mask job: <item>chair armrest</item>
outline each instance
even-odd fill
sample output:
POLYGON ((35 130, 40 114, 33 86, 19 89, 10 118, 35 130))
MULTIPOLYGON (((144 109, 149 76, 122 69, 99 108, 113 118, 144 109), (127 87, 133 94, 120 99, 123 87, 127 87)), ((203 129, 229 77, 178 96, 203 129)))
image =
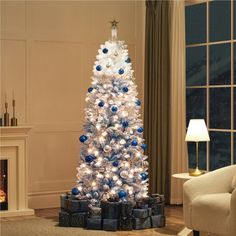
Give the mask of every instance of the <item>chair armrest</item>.
POLYGON ((236 220, 236 189, 234 189, 234 191, 232 193, 230 207, 230 215, 229 220, 230 230, 231 234, 229 235, 236 235, 236 222, 235 224, 236 220))
POLYGON ((190 199, 194 199, 196 196, 204 194, 218 193, 222 193, 231 192, 232 190, 232 180, 236 172, 236 165, 232 165, 234 166, 230 166, 226 167, 210 172, 198 177, 191 179, 184 184, 184 194, 186 194, 190 199))

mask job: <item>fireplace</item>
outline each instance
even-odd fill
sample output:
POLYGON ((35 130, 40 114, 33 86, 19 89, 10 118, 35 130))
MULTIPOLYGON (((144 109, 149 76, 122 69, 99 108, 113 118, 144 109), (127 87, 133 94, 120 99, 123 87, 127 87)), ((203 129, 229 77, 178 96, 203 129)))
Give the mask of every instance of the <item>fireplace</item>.
POLYGON ((27 189, 28 185, 27 178, 27 142, 28 132, 31 127, 0 127, 0 217, 6 217, 28 215, 33 215, 34 211, 28 208, 28 202, 27 189))
POLYGON ((6 160, 0 160, 0 210, 8 210, 8 182, 7 178, 8 176, 8 161, 6 160))

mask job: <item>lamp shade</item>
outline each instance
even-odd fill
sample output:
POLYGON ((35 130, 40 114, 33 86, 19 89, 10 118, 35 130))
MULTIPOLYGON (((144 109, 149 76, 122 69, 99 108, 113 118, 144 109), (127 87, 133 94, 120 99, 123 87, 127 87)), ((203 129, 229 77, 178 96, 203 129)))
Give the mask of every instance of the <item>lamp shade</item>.
POLYGON ((204 119, 191 119, 189 123, 188 129, 187 132, 185 139, 185 141, 192 141, 197 142, 206 141, 210 141, 210 140, 208 132, 204 119))

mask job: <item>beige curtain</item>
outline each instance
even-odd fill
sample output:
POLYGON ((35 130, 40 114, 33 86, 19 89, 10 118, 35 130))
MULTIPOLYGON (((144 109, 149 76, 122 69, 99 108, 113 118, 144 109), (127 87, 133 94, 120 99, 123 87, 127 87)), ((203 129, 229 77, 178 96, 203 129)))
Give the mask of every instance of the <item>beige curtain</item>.
POLYGON ((185 135, 185 45, 185 16, 184 1, 178 0, 173 1, 159 0, 152 1, 146 0, 146 28, 145 61, 145 111, 144 115, 145 135, 148 145, 148 152, 150 167, 150 192, 155 192, 164 193, 168 202, 175 204, 182 204, 182 184, 181 180, 176 180, 171 177, 172 174, 177 173, 186 172, 187 166, 185 135))
MULTIPOLYGON (((186 112, 185 103, 186 97, 185 93, 186 89, 185 86, 185 55, 185 1, 181 0, 176 0, 174 1, 170 1, 170 14, 169 12, 170 20, 170 118, 170 152, 171 174, 185 172, 187 172, 187 150, 185 140, 184 142, 186 131, 186 112)), ((183 183, 182 180, 177 180, 171 177, 171 204, 182 204, 182 187, 183 183)))

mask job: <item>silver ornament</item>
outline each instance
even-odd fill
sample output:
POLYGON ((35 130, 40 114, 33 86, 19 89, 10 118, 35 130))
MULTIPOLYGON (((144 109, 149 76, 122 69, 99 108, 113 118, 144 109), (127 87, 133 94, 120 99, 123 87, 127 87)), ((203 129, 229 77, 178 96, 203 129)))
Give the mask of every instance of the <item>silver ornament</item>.
POLYGON ((106 153, 111 151, 111 147, 108 145, 107 144, 104 148, 104 152, 106 152, 106 153))
POLYGON ((120 176, 125 179, 128 177, 128 172, 124 170, 120 172, 120 176))
POLYGON ((103 190, 107 192, 110 188, 109 187, 106 183, 103 187, 103 190))

